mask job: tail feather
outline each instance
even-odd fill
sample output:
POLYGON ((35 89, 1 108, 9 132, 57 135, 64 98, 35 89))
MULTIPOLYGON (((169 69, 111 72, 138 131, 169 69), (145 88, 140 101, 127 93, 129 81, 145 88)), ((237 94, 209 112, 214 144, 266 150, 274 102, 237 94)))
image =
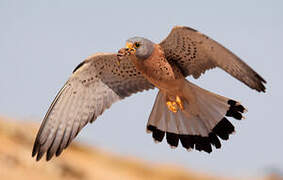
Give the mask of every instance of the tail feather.
POLYGON ((245 112, 245 108, 240 103, 225 97, 212 93, 197 86, 185 80, 185 85, 183 91, 182 98, 184 109, 182 110, 178 110, 176 113, 169 111, 166 105, 167 94, 161 91, 158 94, 148 121, 147 128, 148 132, 151 132, 155 141, 160 142, 164 139, 165 135, 168 143, 171 147, 177 147, 179 140, 184 148, 188 149, 194 149, 210 153, 212 151, 211 144, 217 148, 221 148, 221 144, 219 138, 223 140, 228 140, 230 134, 234 132, 234 127, 225 116, 232 117, 239 120, 243 118, 242 113, 245 112))

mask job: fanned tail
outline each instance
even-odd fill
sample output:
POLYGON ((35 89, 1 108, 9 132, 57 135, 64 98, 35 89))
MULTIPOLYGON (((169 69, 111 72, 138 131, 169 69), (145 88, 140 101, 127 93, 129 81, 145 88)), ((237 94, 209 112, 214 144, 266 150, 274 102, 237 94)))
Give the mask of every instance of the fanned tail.
POLYGON ((168 143, 171 147, 177 147, 180 139, 182 146, 188 150, 193 149, 210 153, 212 150, 211 144, 218 148, 222 147, 219 139, 219 137, 223 140, 228 140, 230 134, 234 132, 234 127, 225 116, 232 117, 238 120, 243 119, 242 113, 244 113, 245 109, 239 102, 213 93, 203 89, 185 80, 185 85, 181 96, 183 103, 183 110, 179 109, 177 112, 173 112, 168 109, 166 105, 167 94, 161 91, 157 95, 154 106, 150 115, 147 127, 147 131, 152 133, 154 140, 158 142, 161 142, 165 136, 168 143))

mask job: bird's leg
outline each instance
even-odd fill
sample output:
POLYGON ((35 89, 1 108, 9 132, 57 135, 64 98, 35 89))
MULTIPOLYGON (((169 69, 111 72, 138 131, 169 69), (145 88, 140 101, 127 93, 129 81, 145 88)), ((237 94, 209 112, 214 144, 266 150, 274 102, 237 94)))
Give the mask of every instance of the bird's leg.
POLYGON ((181 110, 185 110, 184 109, 183 103, 180 97, 178 96, 176 96, 176 102, 181 110))
POLYGON ((175 101, 171 101, 168 97, 168 100, 166 102, 167 108, 172 112, 176 113, 179 109, 183 110, 184 108, 181 98, 178 96, 176 96, 175 99, 175 101))

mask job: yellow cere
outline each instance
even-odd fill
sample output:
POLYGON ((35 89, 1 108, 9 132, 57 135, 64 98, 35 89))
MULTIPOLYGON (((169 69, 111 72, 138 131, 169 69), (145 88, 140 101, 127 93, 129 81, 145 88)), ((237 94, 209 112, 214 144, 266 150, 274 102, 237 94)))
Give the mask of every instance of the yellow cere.
POLYGON ((130 43, 126 42, 126 48, 131 49, 135 49, 133 47, 133 43, 130 43))

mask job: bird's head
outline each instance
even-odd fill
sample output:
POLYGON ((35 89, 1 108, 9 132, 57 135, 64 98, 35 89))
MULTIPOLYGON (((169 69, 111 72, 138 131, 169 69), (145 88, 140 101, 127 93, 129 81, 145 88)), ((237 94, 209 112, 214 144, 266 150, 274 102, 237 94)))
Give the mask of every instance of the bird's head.
POLYGON ((133 57, 139 61, 144 60, 151 56, 152 52, 153 54, 154 47, 154 43, 149 40, 146 39, 141 37, 135 37, 128 39, 126 42, 126 47, 119 50, 117 55, 119 61, 121 60, 123 56, 131 56, 133 57))

